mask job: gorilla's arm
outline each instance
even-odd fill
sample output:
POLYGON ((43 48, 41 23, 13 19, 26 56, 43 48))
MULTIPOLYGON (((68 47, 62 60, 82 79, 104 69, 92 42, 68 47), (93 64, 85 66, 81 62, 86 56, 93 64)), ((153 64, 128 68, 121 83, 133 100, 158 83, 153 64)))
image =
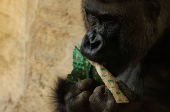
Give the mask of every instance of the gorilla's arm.
POLYGON ((107 87, 103 86, 99 86, 95 89, 93 93, 89 99, 91 107, 93 111, 94 112, 170 112, 170 108, 167 106, 166 106, 163 104, 152 99, 144 99, 141 97, 137 95, 128 88, 123 82, 119 81, 118 84, 122 92, 126 95, 129 100, 129 103, 125 104, 120 104, 116 103, 113 97, 113 96, 107 87))
POLYGON ((170 111, 170 108, 162 104, 151 99, 144 99, 141 97, 137 95, 128 88, 123 82, 119 81, 118 84, 122 92, 126 95, 130 102, 131 103, 125 104, 117 104, 114 99, 113 96, 109 90, 104 85, 98 86, 94 89, 94 81, 91 79, 86 79, 81 81, 76 84, 72 84, 67 82, 66 79, 63 79, 59 78, 58 82, 55 87, 54 92, 53 99, 54 97, 55 111, 53 112, 161 112, 165 111, 166 112, 170 111))
POLYGON ((81 112, 104 112, 102 111, 111 112, 119 112, 120 108, 121 110, 121 112, 124 112, 122 107, 126 107, 124 108, 127 112, 129 106, 131 107, 132 106, 137 108, 129 108, 130 109, 129 112, 135 112, 141 110, 142 107, 144 110, 144 105, 147 105, 147 103, 143 103, 145 102, 141 100, 139 96, 130 91, 130 89, 122 82, 117 83, 119 84, 120 88, 125 95, 130 99, 130 105, 129 103, 127 107, 126 105, 128 104, 116 104, 112 94, 111 93, 104 85, 96 87, 98 85, 94 85, 94 81, 91 79, 86 79, 81 81, 76 84, 74 84, 68 83, 66 79, 59 78, 54 89, 53 90, 53 96, 55 108, 54 112, 81 112))
POLYGON ((66 79, 58 78, 58 82, 57 80, 55 87, 53 88, 53 92, 52 96, 54 107, 54 109, 55 107, 54 112, 60 111, 61 112, 66 112, 65 103, 65 102, 64 98, 67 92, 68 92, 68 88, 72 85, 66 82, 68 81, 66 79))

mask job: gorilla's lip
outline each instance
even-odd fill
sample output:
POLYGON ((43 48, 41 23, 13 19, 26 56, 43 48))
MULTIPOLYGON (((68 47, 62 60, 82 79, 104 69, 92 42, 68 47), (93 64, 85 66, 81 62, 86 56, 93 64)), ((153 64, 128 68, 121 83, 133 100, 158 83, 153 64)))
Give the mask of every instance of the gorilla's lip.
POLYGON ((108 64, 108 60, 102 59, 98 56, 93 57, 91 56, 85 56, 88 60, 101 64, 104 66, 106 66, 108 64))
POLYGON ((92 56, 82 53, 84 57, 85 56, 88 60, 95 62, 105 65, 111 61, 108 59, 111 59, 111 55, 110 57, 104 56, 104 54, 103 54, 96 56, 92 56))
POLYGON ((89 60, 103 65, 104 67, 111 68, 111 66, 112 66, 114 61, 112 60, 107 60, 111 58, 106 57, 98 56, 93 57, 91 56, 86 56, 88 57, 84 56, 89 60), (102 57, 102 59, 100 58, 102 57))

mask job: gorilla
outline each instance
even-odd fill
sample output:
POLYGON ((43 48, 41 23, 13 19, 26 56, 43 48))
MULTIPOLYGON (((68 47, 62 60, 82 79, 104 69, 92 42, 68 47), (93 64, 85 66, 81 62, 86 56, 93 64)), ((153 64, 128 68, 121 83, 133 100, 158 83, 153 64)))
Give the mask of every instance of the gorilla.
POLYGON ((88 59, 102 64, 119 80, 118 85, 121 90, 129 100, 129 103, 123 104, 117 104, 114 99, 113 96, 106 86, 97 84, 92 78, 88 78, 75 84, 68 83, 65 79, 59 78, 55 88, 53 88, 53 99, 55 107, 54 112, 125 112, 170 112, 170 27, 170 0, 82 0, 82 12, 84 19, 85 26, 87 31, 82 41, 80 52, 88 59))

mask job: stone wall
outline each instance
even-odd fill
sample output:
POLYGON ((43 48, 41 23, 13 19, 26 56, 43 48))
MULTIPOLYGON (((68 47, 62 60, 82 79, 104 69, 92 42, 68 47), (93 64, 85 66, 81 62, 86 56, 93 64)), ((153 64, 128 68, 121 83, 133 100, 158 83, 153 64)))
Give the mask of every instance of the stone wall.
POLYGON ((0 90, 0 112, 52 112, 49 98, 50 94, 50 89, 54 84, 58 76, 62 77, 66 77, 66 74, 70 73, 72 69, 72 51, 75 45, 80 44, 81 40, 84 35, 85 31, 83 27, 83 22, 81 16, 81 9, 80 4, 81 0, 16 0, 0 0, 0 83, 1 81, 0 90))

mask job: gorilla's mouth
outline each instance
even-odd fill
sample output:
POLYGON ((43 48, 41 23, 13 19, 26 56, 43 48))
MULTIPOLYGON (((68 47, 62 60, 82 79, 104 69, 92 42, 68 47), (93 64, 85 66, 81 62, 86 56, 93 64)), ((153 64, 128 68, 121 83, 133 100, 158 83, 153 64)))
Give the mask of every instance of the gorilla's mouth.
MULTIPOLYGON (((93 53, 93 55, 85 51, 84 47, 83 49, 84 44, 82 41, 81 50, 82 55, 83 55, 88 59, 92 61, 97 62, 103 65, 113 74, 116 74, 114 75, 121 73, 119 72, 123 72, 123 68, 126 66, 129 61, 127 58, 126 56, 126 58, 122 55, 121 54, 121 53, 117 51, 119 51, 118 46, 113 49, 113 48, 114 47, 110 46, 110 49, 108 47, 104 47, 108 49, 104 49, 99 52, 99 53, 94 55, 93 53), (109 50, 111 49, 112 47, 112 50, 109 50)), ((111 44, 106 45, 108 46, 111 44)), ((86 50, 90 51, 89 49, 86 50)))

